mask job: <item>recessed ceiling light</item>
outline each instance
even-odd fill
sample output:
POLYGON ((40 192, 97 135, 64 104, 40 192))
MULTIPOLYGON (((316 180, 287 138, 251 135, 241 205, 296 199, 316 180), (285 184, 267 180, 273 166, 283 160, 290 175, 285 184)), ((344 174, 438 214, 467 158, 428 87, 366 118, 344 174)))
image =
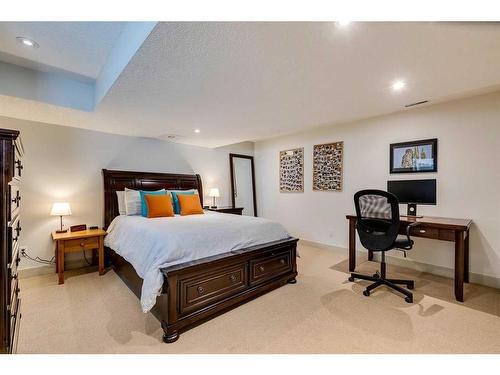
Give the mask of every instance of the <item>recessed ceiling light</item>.
POLYGON ((341 27, 345 27, 349 25, 352 22, 350 21, 342 20, 344 21, 338 21, 336 22, 337 26, 341 27))
POLYGON ((394 91, 399 91, 403 89, 406 85, 405 81, 401 80, 396 80, 392 85, 393 92, 394 91))
POLYGON ((35 41, 31 39, 24 37, 16 37, 16 40, 23 45, 28 47, 37 48, 39 47, 39 44, 35 41))
POLYGON ((194 132, 196 133, 200 133, 200 129, 195 129, 194 132))

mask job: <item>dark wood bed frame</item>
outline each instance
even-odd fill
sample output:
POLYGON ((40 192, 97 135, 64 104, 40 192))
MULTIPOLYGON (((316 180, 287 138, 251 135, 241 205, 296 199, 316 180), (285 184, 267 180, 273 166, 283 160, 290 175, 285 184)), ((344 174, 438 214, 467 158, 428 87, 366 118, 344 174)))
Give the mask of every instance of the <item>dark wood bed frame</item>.
MULTIPOLYGON (((218 255, 176 265, 162 269, 164 280, 162 291, 151 311, 160 321, 164 331, 163 342, 170 343, 177 341, 180 333, 217 316, 250 300, 288 283, 296 283, 297 268, 296 263, 296 247, 298 239, 292 238, 284 240, 276 241, 240 250, 227 252, 218 255)), ((174 190, 197 189, 203 206, 202 184, 200 175, 118 171, 103 169, 104 187, 104 224, 106 230, 114 218, 119 215, 116 192, 126 188, 142 190, 155 190, 163 188, 174 190)), ((106 248, 106 261, 130 289, 140 298, 142 282, 132 265, 110 248, 106 248)))

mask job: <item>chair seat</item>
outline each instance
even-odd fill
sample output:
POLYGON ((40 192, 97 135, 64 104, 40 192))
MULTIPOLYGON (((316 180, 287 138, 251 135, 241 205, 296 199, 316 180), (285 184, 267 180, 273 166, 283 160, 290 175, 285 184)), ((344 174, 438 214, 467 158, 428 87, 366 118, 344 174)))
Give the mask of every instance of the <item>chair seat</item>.
POLYGON ((398 235, 398 236, 394 243, 394 247, 396 248, 400 248, 404 249, 407 248, 411 248, 414 242, 412 241, 414 240, 409 240, 406 236, 400 235, 398 235))

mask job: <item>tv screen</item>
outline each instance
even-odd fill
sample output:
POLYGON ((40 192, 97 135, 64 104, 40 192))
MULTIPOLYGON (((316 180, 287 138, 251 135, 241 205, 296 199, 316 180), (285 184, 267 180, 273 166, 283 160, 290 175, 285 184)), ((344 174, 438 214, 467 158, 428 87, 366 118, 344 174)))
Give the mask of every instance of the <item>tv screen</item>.
POLYGON ((424 180, 393 180, 387 182, 387 190, 398 198, 399 202, 404 204, 409 203, 436 205, 436 179, 426 179, 424 180))

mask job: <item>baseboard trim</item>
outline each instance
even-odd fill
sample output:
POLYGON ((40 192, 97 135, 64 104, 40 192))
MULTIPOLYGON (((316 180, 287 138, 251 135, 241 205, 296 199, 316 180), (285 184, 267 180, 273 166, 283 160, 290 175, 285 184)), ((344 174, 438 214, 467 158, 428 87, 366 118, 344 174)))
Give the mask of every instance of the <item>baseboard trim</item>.
MULTIPOLYGON (((386 256, 387 263, 416 270, 420 272, 424 272, 452 279, 454 278, 454 270, 446 267, 419 262, 405 258, 401 258, 390 256, 386 256)), ((494 288, 500 289, 500 278, 488 275, 470 272, 469 275, 470 282, 494 288)), ((345 254, 347 257, 348 249, 343 247, 335 246, 313 241, 301 239, 299 242, 305 245, 315 247, 321 249, 329 250, 345 254)), ((366 256, 366 252, 357 251, 356 254, 366 256)))
MULTIPOLYGON (((48 274, 55 274, 56 270, 55 267, 55 264, 50 265, 43 265, 24 268, 18 270, 19 279, 23 279, 36 276, 40 276, 48 274)), ((74 260, 65 260, 65 270, 77 269, 78 268, 87 267, 88 265, 84 259, 78 259, 74 260)))
MULTIPOLYGON (((416 270, 420 272, 425 272, 444 277, 453 279, 454 275, 454 270, 446 267, 419 262, 408 259, 390 256, 386 256, 387 263, 416 270)), ((17 270, 20 279, 49 274, 55 274, 55 265, 42 265, 38 266, 32 267, 17 270)), ((493 276, 470 272, 469 276, 470 282, 495 288, 500 289, 500 279, 493 276)), ((338 246, 331 245, 309 240, 300 239, 299 242, 304 245, 337 252, 347 256, 348 249, 338 246)), ((74 269, 88 266, 84 259, 77 260, 69 260, 65 262, 65 269, 74 269)), ((366 252, 356 251, 357 255, 362 255, 366 256, 366 252)))

